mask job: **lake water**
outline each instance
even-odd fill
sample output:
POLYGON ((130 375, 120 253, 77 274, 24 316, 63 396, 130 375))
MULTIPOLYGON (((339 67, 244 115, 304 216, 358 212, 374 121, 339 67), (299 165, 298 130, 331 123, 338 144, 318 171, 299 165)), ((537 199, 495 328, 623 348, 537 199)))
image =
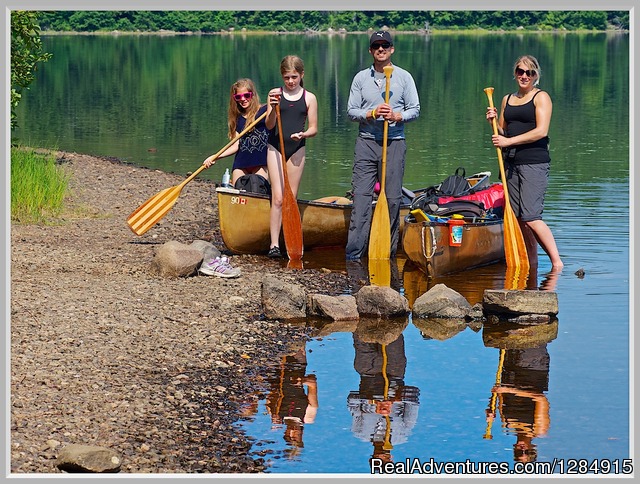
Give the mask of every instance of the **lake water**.
MULTIPOLYGON (((367 474, 372 456, 385 455, 397 463, 413 458, 423 462, 502 462, 513 466, 517 455, 528 455, 539 464, 555 462, 567 470, 575 458, 622 471, 625 459, 632 458, 630 369, 631 334, 630 184, 629 35, 612 34, 456 35, 430 36, 397 35, 394 62, 414 74, 422 106, 420 118, 406 127, 408 148, 405 186, 415 188, 436 184, 461 165, 471 172, 490 170, 497 181, 498 166, 484 114, 488 102, 482 88, 495 86, 495 103, 515 87, 510 70, 517 55, 535 54, 543 68, 541 84, 555 102, 550 132, 552 168, 544 215, 555 236, 566 267, 555 282, 544 279, 550 267, 545 254, 533 285, 555 290, 559 301, 558 323, 531 348, 500 350, 505 335, 470 326, 459 332, 409 319, 388 330, 397 338, 382 345, 365 343, 367 327, 327 325, 314 329, 314 338, 265 374, 265 391, 247 404, 240 426, 255 439, 254 452, 264 458, 271 473, 330 474, 367 474), (284 405, 306 397, 309 387, 291 384, 303 380, 317 387, 318 409, 314 421, 298 429, 293 418, 283 419, 284 405), (386 398, 394 401, 388 421, 375 405, 386 398), (514 443, 530 440, 536 451, 514 451, 514 443), (487 411, 497 414, 489 425, 487 411)), ((229 85, 239 77, 253 77, 264 101, 268 89, 280 84, 278 63, 285 54, 298 53, 305 62, 305 86, 319 98, 319 135, 308 141, 308 159, 300 192, 302 199, 344 194, 349 188, 356 125, 348 120, 345 112, 350 82, 356 71, 370 64, 365 35, 238 35, 230 36, 53 36, 42 39, 53 60, 44 65, 18 108, 20 127, 14 134, 26 144, 121 158, 132 163, 187 175, 226 143, 226 108, 229 85)), ((439 281, 463 294, 472 304, 481 300, 483 289, 504 287, 505 266, 495 265, 429 282, 407 263, 401 270, 401 290, 411 301, 439 281)), ((327 267, 344 271, 343 253, 317 254, 305 254, 305 267, 327 267)), ((227 158, 200 175, 218 181, 231 160, 227 158)))

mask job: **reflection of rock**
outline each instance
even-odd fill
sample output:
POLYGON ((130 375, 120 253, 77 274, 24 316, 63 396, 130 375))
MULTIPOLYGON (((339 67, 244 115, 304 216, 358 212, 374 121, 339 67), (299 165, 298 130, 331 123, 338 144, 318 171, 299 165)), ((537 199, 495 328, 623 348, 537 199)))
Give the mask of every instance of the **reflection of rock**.
POLYGON ((442 341, 449 339, 464 330, 467 326, 465 320, 448 318, 413 318, 413 324, 422 332, 423 336, 442 341))
POLYGON ((361 318, 354 332, 361 341, 368 343, 389 344, 398 339, 408 324, 408 318, 386 318, 382 319, 376 318, 361 318))
POLYGON ((505 349, 517 349, 534 348, 546 343, 553 341, 557 336, 558 330, 558 321, 557 319, 550 323, 532 326, 484 325, 482 337, 485 346, 489 347, 505 349))
POLYGON ((329 335, 333 333, 338 333, 342 332, 347 333, 353 333, 356 329, 358 325, 358 320, 346 320, 344 321, 335 321, 324 324, 320 327, 319 331, 312 336, 317 337, 324 337, 329 335))

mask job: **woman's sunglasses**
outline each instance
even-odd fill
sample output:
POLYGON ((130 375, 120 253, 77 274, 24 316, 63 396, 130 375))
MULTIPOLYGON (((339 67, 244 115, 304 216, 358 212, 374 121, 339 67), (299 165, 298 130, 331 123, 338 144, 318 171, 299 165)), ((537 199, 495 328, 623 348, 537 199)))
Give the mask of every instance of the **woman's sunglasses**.
POLYGON ((234 94, 233 96, 234 100, 238 102, 242 101, 243 100, 248 100, 252 98, 253 94, 253 92, 244 92, 246 93, 234 94))
POLYGON ((517 75, 518 76, 522 76, 526 74, 527 77, 533 77, 537 75, 537 71, 535 70, 524 70, 520 68, 516 68, 515 71, 517 75))

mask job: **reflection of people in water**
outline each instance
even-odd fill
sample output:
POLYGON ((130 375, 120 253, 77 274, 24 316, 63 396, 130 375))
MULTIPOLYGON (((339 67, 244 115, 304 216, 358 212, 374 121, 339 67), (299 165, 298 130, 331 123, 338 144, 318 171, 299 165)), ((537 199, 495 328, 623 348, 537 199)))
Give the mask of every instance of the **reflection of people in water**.
POLYGON ((530 290, 553 291, 556 289, 558 278, 562 274, 562 269, 553 269, 546 273, 541 280, 538 286, 538 271, 536 266, 532 266, 529 271, 526 289, 530 290))
POLYGON ((273 423, 278 426, 285 424, 284 439, 290 447, 290 457, 296 455, 299 450, 304 447, 303 440, 304 425, 314 423, 318 407, 316 375, 310 374, 305 374, 307 365, 305 348, 303 346, 294 354, 283 357, 275 377, 270 379, 271 389, 266 399, 266 405, 273 423), (305 393, 304 385, 309 392, 305 393))
POLYGON ((407 360, 405 355, 403 335, 388 345, 363 342, 354 332, 353 336, 355 352, 354 368, 360 375, 360 385, 358 391, 351 391, 347 400, 348 408, 353 418, 352 431, 360 440, 372 442, 373 446, 372 460, 379 459, 384 462, 392 461, 391 451, 394 446, 406 442, 409 435, 417 420, 419 401, 419 388, 405 385, 404 378, 407 360))
MULTIPOLYGON (((550 358, 545 344, 535 348, 501 350, 502 369, 499 383, 492 389, 493 395, 497 395, 498 407, 504 427, 507 433, 516 435, 516 442, 514 446, 514 460, 522 462, 532 462, 536 460, 537 454, 536 446, 532 439, 546 435, 550 424, 549 409, 549 403, 544 393, 548 390, 549 370, 550 358)), ((487 411, 490 418, 495 414, 492 408, 487 411)))

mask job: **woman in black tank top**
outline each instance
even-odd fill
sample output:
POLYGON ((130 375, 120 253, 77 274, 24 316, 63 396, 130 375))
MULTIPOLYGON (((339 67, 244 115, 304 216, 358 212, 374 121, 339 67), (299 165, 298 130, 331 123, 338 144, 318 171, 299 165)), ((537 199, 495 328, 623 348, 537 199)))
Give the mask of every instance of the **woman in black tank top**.
POLYGON ((539 244, 549 257, 553 272, 559 272, 563 266, 554 237, 550 229, 542 219, 542 215, 550 168, 549 141, 548 133, 552 112, 552 102, 548 93, 538 88, 541 72, 540 66, 536 58, 530 55, 525 55, 517 59, 514 65, 514 77, 518 86, 518 92, 503 96, 499 118, 496 108, 487 108, 486 118, 491 123, 494 118, 498 118, 498 134, 492 136, 493 145, 505 152, 505 166, 508 189, 511 205, 518 219, 525 241, 531 269, 538 269, 537 249, 539 244))
POLYGON ((267 159, 268 170, 271 184, 270 243, 269 257, 277 258, 282 256, 279 246, 279 242, 282 222, 282 210, 284 182, 278 129, 276 123, 275 105, 279 103, 282 122, 288 180, 296 199, 304 167, 306 154, 305 140, 317 134, 317 100, 315 95, 303 88, 304 66, 302 60, 296 56, 287 56, 281 61, 280 70, 284 82, 284 86, 269 90, 269 104, 266 125, 270 132, 267 159))

